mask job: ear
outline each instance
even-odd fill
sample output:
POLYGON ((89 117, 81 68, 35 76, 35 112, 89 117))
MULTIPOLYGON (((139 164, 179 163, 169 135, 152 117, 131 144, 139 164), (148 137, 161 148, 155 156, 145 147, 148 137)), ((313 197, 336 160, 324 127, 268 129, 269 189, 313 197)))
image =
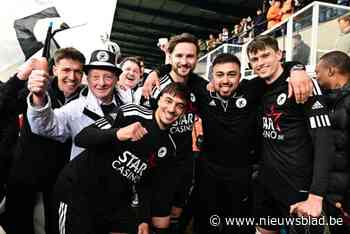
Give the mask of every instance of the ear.
POLYGON ((335 74, 335 69, 331 67, 329 67, 328 70, 328 75, 329 77, 333 77, 335 74))
POLYGON ((242 77, 241 78, 241 73, 239 73, 239 81, 240 81, 242 77))
POLYGON ((279 61, 282 61, 283 56, 283 52, 281 50, 277 50, 279 51, 276 51, 276 56, 277 56, 279 61))

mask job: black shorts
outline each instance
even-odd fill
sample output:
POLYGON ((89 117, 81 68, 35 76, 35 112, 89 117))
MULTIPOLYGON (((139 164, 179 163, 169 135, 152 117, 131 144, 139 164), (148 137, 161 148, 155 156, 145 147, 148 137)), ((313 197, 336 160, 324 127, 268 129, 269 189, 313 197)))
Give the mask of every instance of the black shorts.
POLYGON ((172 173, 174 173, 173 180, 169 182, 167 187, 157 188, 153 189, 152 193, 151 214, 154 217, 162 217, 169 216, 171 211, 172 206, 183 208, 186 204, 190 196, 191 192, 193 188, 194 178, 194 159, 191 151, 186 157, 182 157, 181 156, 182 160, 177 161, 172 169, 172 173))
POLYGON ((195 160, 192 152, 191 151, 186 159, 180 162, 176 165, 178 173, 177 179, 179 179, 174 183, 176 189, 174 195, 173 201, 172 202, 172 206, 182 208, 186 205, 189 198, 194 185, 194 174, 195 160))
POLYGON ((116 232, 129 233, 137 233, 137 218, 134 210, 130 206, 130 201, 126 201, 115 199, 108 203, 107 199, 103 199, 103 195, 104 191, 100 190, 98 186, 86 188, 70 173, 66 173, 67 171, 63 170, 59 177, 55 187, 56 213, 58 210, 59 216, 58 225, 60 234, 91 234, 116 232), (101 191, 101 196, 90 195, 93 191, 101 191))
POLYGON ((257 225, 265 229, 270 230, 276 230, 280 228, 278 225, 272 225, 270 220, 277 218, 285 218, 290 217, 289 212, 290 206, 298 202, 303 201, 307 199, 308 193, 304 192, 298 192, 291 188, 286 184, 283 188, 276 186, 272 192, 271 188, 262 183, 257 179, 254 184, 253 207, 253 212, 255 219, 257 225), (282 195, 284 194, 288 194, 288 198, 282 195))

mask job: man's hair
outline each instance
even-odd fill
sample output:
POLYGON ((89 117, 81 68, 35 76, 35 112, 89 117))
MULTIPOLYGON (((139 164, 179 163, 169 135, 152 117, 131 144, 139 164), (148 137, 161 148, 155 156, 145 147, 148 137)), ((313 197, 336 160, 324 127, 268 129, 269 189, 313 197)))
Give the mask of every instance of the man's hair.
POLYGON ((187 43, 191 43, 195 45, 196 47, 196 51, 198 56, 199 50, 199 46, 198 39, 194 36, 191 34, 187 33, 183 33, 172 37, 171 36, 168 47, 168 52, 171 53, 172 53, 177 44, 186 42, 187 43))
POLYGON ((247 54, 249 58, 249 54, 255 54, 259 51, 264 50, 268 48, 270 48, 277 52, 278 51, 279 51, 278 43, 276 39, 270 36, 266 35, 262 35, 255 37, 249 44, 247 48, 247 54))
POLYGON ((159 98, 165 94, 167 94, 171 95, 175 97, 176 96, 180 98, 186 102, 186 106, 189 103, 190 99, 190 94, 189 90, 184 84, 175 82, 173 82, 169 84, 160 92, 159 97, 159 98))
POLYGON ((302 38, 300 34, 294 34, 293 37, 293 39, 296 39, 300 41, 302 40, 302 38))
POLYGON ((240 61, 235 55, 228 53, 222 53, 218 55, 217 55, 213 61, 212 63, 212 67, 213 67, 218 64, 234 63, 238 65, 240 68, 241 64, 240 61))
POLYGON ((144 62, 144 58, 141 56, 135 56, 135 59, 139 61, 139 63, 144 62))
POLYGON ((68 47, 64 48, 61 48, 56 51, 55 52, 53 58, 54 56, 54 63, 57 64, 60 60, 65 59, 69 59, 80 62, 83 66, 85 64, 86 60, 85 56, 78 50, 72 47, 68 47))
POLYGON ((350 22, 350 13, 346 14, 338 18, 338 22, 342 20, 345 21, 350 22))
POLYGON ((335 67, 338 71, 341 74, 346 75, 350 75, 350 57, 345 53, 341 51, 332 51, 323 55, 320 59, 326 66, 335 67))
POLYGON ((139 60, 135 57, 127 57, 125 58, 124 58, 120 64, 120 67, 124 67, 122 66, 128 61, 135 63, 139 68, 141 71, 141 65, 139 60))

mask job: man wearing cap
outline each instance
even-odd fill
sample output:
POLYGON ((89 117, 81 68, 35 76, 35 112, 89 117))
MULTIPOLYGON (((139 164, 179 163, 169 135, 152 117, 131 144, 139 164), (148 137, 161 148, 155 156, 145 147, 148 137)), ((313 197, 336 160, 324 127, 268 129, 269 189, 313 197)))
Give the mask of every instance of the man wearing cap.
MULTIPOLYGON (((85 127, 91 124, 98 119, 107 114, 116 106, 120 106, 122 103, 116 94, 115 89, 115 85, 121 72, 121 70, 115 66, 115 55, 109 51, 103 50, 96 50, 91 54, 90 63, 84 66, 84 71, 87 75, 88 87, 82 91, 79 98, 60 108, 53 110, 51 106, 51 102, 50 97, 46 94, 46 90, 48 80, 46 71, 40 70, 34 70, 29 77, 28 88, 31 92, 28 96, 27 100, 28 106, 27 115, 31 128, 34 133, 54 139, 63 142, 68 139, 74 139, 77 134, 85 127)), ((73 142, 70 159, 72 159, 85 149, 77 147, 73 142)))

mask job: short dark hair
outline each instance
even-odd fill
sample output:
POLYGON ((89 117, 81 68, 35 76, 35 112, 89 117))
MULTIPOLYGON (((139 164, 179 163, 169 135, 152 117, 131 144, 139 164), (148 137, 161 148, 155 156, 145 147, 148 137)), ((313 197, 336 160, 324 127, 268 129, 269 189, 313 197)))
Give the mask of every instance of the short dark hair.
POLYGON ((275 51, 279 51, 278 43, 276 39, 270 36, 266 35, 262 35, 255 37, 249 44, 247 48, 247 55, 249 59, 249 54, 255 54, 259 51, 264 50, 268 47, 274 50, 275 51))
POLYGON ((190 94, 189 90, 184 84, 176 82, 173 82, 169 84, 160 92, 158 99, 159 98, 165 94, 170 94, 170 95, 179 97, 186 102, 186 106, 189 103, 190 99, 190 94))
POLYGON ((338 22, 342 20, 345 21, 350 22, 350 13, 346 14, 338 18, 338 22))
POLYGON ((139 68, 141 71, 141 65, 139 60, 135 57, 127 57, 125 58, 124 58, 120 64, 120 67, 124 67, 122 66, 128 61, 135 63, 139 68))
POLYGON ((78 50, 72 47, 67 47, 65 48, 61 48, 56 51, 55 52, 53 58, 54 56, 54 63, 57 64, 60 60, 65 59, 70 59, 75 61, 79 61, 83 66, 85 64, 86 60, 85 56, 78 50))
POLYGON ((135 59, 137 59, 141 65, 141 62, 144 63, 144 57, 140 56, 135 56, 135 59))
POLYGON ((213 61, 212 63, 212 67, 213 67, 217 64, 234 63, 238 65, 240 68, 241 64, 240 61, 237 56, 234 55, 229 53, 222 53, 218 55, 217 55, 213 61))
POLYGON ((172 37, 171 36, 168 47, 168 52, 171 53, 172 53, 177 44, 186 42, 187 43, 191 43, 195 45, 196 47, 196 51, 198 56, 200 50, 199 49, 199 45, 198 40, 194 35, 187 33, 183 33, 172 37))
POLYGON ((300 34, 294 34, 293 37, 293 39, 302 40, 302 38, 300 34))
POLYGON ((335 67, 338 71, 340 74, 349 75, 350 75, 350 57, 345 53, 341 51, 331 51, 321 56, 320 61, 321 61, 327 66, 335 67))

